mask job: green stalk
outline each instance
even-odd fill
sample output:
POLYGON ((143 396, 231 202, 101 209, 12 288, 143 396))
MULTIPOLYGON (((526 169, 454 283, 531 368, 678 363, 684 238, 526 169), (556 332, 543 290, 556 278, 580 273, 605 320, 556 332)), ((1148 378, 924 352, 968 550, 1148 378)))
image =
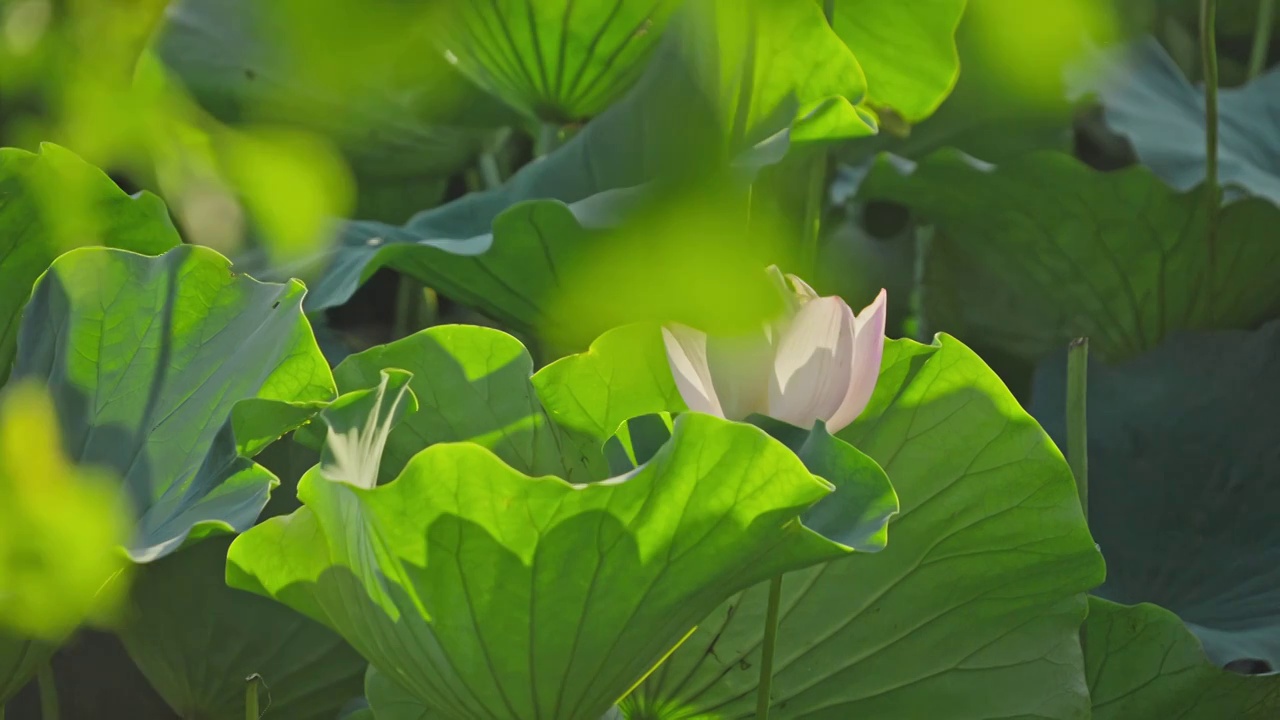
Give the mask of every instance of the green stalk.
MULTIPOLYGON (((809 163, 804 210, 799 263, 803 274, 811 279, 817 268, 821 227, 821 215, 824 203, 828 170, 828 156, 825 150, 821 150, 809 163)), ((835 11, 835 0, 824 0, 824 13, 828 26, 834 21, 835 11)))
POLYGON ((37 680, 42 720, 59 720, 59 701, 56 683, 50 662, 46 661, 40 667, 37 674, 37 680))
POLYGON ((245 711, 245 720, 258 720, 261 716, 259 709, 259 685, 262 677, 255 673, 246 678, 245 711))
POLYGON ((559 147, 561 128, 558 124, 547 122, 543 122, 540 127, 539 134, 536 140, 535 153, 537 157, 542 157, 549 154, 559 147))
POLYGON ((483 178, 485 189, 493 189, 498 187, 503 184, 502 174, 495 157, 493 153, 489 152, 484 152, 479 157, 478 163, 481 177, 483 178))
POLYGON ((779 609, 781 597, 782 575, 777 575, 770 581, 765 630, 763 644, 757 700, 757 720, 767 720, 769 715, 772 674, 778 627, 779 609))
POLYGON ((398 280, 396 309, 393 330, 395 339, 400 339, 408 336, 419 330, 419 309, 421 301, 422 287, 417 281, 405 274, 401 274, 398 280))
POLYGON ((1211 264, 1214 258, 1219 204, 1218 159, 1219 130, 1218 123, 1218 61, 1216 49, 1216 0, 1201 0, 1200 26, 1201 34, 1201 48, 1205 87, 1206 129, 1206 193, 1208 205, 1208 239, 1211 264))
POLYGON ((1251 52, 1247 77, 1250 81, 1260 75, 1265 68, 1268 58, 1273 25, 1275 4, 1274 0, 1260 0, 1259 10, 1251 52))
POLYGON ((1077 338, 1070 343, 1068 349, 1066 410, 1067 414, 1067 450, 1068 460, 1075 479, 1082 509, 1087 521, 1088 515, 1087 401, 1087 382, 1088 338, 1077 338))
POLYGON ((812 280, 818 264, 822 212, 827 176, 827 153, 821 152, 811 160, 808 171, 808 182, 804 205, 800 266, 805 277, 812 280))

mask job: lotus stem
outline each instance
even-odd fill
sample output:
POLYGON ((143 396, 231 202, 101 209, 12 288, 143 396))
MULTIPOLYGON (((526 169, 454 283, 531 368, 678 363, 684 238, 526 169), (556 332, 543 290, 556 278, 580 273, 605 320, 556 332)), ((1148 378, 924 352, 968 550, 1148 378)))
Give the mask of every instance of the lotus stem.
POLYGON ((782 582, 782 575, 777 575, 770 582, 760 669, 757 700, 757 720, 767 720, 769 715, 772 674, 777 635, 782 582))
POLYGON ((259 686, 261 682, 261 676, 255 673, 246 677, 245 714, 245 720, 258 720, 261 716, 259 708, 259 686))
POLYGON ((1275 0, 1260 0, 1259 9, 1248 69, 1247 79, 1251 80, 1260 75, 1265 68, 1268 59, 1274 18, 1275 0))
POLYGON ((821 216, 826 185, 827 167, 827 154, 820 150, 816 157, 811 159, 808 171, 809 176, 804 206, 803 226, 800 265, 806 277, 813 279, 818 266, 821 226, 821 216))
POLYGON ((550 122, 543 122, 540 127, 538 136, 536 140, 535 153, 537 157, 542 157, 549 154, 559 147, 560 141, 561 128, 558 124, 550 122))
POLYGON ((406 274, 400 274, 398 281, 396 306, 393 331, 396 340, 407 337, 420 329, 421 322, 420 311, 423 289, 421 284, 406 274))
POLYGON ((1208 239, 1211 265, 1213 263, 1219 205, 1218 160, 1219 129, 1218 124, 1218 61, 1216 49, 1216 0, 1201 0, 1200 27, 1201 48, 1205 87, 1206 135, 1206 197, 1208 204, 1208 239))
POLYGON ((58 693, 55 679, 50 660, 40 665, 37 674, 37 680, 42 720, 58 720, 60 714, 58 693))
POLYGON ((1066 410, 1067 414, 1067 447, 1068 461, 1075 479, 1081 506, 1087 522, 1088 516, 1087 400, 1088 338, 1077 338, 1070 343, 1068 349, 1066 410))
MULTIPOLYGON (((817 154, 810 162, 808 170, 809 175, 804 207, 800 264, 806 277, 813 277, 818 267, 818 260, 821 235, 821 216, 825 198, 828 169, 828 153, 824 150, 819 150, 817 154)), ((835 14, 835 0, 824 0, 824 15, 828 25, 832 24, 835 14)))
POLYGON ((485 152, 480 154, 478 161, 480 173, 486 189, 495 189, 503 184, 502 174, 494 154, 490 152, 485 152))

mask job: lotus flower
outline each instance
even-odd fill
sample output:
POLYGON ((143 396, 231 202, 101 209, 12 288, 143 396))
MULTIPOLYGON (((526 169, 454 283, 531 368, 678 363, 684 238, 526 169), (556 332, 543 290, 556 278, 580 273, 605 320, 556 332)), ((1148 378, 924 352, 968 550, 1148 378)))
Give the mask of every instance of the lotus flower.
POLYGON ((838 296, 821 297, 795 275, 788 275, 790 308, 785 318, 749 336, 728 338, 712 337, 683 325, 666 325, 663 334, 668 361, 679 391, 689 409, 737 421, 758 413, 808 430, 820 419, 833 434, 851 423, 866 408, 878 377, 883 352, 887 294, 882 290, 871 304, 857 314, 838 296))

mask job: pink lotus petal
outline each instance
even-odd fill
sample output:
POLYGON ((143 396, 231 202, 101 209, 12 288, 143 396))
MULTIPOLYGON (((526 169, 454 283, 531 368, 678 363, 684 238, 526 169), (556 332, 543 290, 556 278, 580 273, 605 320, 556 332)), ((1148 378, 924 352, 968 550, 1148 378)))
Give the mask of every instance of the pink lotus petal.
POLYGON ((675 324, 661 328, 668 362, 681 397, 690 410, 723 417, 723 413, 712 382, 707 357, 707 336, 701 332, 683 325, 675 324))
POLYGON ((850 381, 843 401, 827 423, 829 432, 835 433, 852 423, 864 410, 872 395, 880 372, 885 338, 884 336, 887 316, 887 292, 882 289, 875 299, 856 316, 854 323, 855 333, 850 381))
POLYGON ((847 392, 852 370, 855 317, 849 307, 838 297, 823 297, 805 304, 784 331, 778 343, 769 390, 769 416, 803 428, 811 427, 816 419, 825 420, 840 407, 847 392))
POLYGON ((774 355, 774 349, 765 328, 761 327, 756 333, 732 337, 708 337, 706 344, 708 365, 715 393, 725 418, 736 421, 744 419, 753 413, 766 413, 768 408, 768 389, 774 355))

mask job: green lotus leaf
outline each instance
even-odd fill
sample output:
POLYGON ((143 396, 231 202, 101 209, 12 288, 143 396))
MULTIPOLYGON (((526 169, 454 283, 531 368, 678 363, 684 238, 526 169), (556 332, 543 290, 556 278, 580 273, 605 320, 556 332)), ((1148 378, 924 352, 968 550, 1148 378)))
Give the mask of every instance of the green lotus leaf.
MULTIPOLYGON (((1280 461, 1275 438, 1275 399, 1280 391, 1280 322, 1273 321, 1255 331, 1177 333, 1157 349, 1114 366, 1091 361, 1088 371, 1089 522, 1109 565, 1106 583, 1096 591, 1103 598, 1125 604, 1154 603, 1177 614, 1201 640, 1208 656, 1219 667, 1233 661, 1259 660, 1280 668, 1280 620, 1274 611, 1280 601, 1280 531, 1268 510, 1280 502, 1280 461)), ((1065 356, 1054 355, 1037 369, 1031 407, 1044 426, 1060 442, 1065 436, 1065 356)))
POLYGON ((0 148, 0 258, 0 318, 6 318, 0 331, 0 384, 8 377, 15 352, 21 310, 28 300, 33 284, 59 254, 76 247, 100 243, 145 254, 159 254, 179 244, 180 240, 161 200, 147 192, 134 197, 123 192, 104 173, 61 147, 42 143, 38 155, 14 148, 0 148))
POLYGON ((425 5, 375 0, 353 4, 333 3, 321 6, 302 0, 262 3, 249 0, 179 0, 171 3, 155 40, 155 52, 203 106, 219 119, 231 123, 275 123, 310 131, 332 140, 352 163, 362 181, 375 178, 440 179, 468 163, 506 115, 436 54, 422 51, 432 13, 425 5))
POLYGON ((622 423, 634 417, 665 411, 676 412, 687 410, 679 394, 667 363, 662 337, 658 325, 639 323, 610 330, 595 340, 587 351, 560 359, 539 370, 533 377, 533 384, 546 411, 557 424, 584 433, 603 443, 614 434, 622 423))
MULTIPOLYGON (((1085 716, 1090 708, 1077 632, 1087 609, 1083 592, 1102 581, 1103 565, 1082 517, 1070 471, 1058 450, 980 359, 956 340, 941 334, 931 347, 904 340, 888 342, 875 395, 864 414, 839 436, 883 467, 901 500, 901 512, 889 521, 889 544, 881 553, 859 553, 784 576, 771 718, 915 717, 978 718, 1033 716, 1065 719, 1085 716)), ((698 626, 698 630, 622 704, 631 718, 753 718, 768 587, 759 585, 725 602, 698 626)))
POLYGON ((333 379, 300 308, 304 291, 300 283, 264 284, 233 272, 228 261, 210 249, 184 245, 155 258, 104 248, 79 248, 58 258, 38 283, 23 317, 13 378, 42 381, 52 396, 71 461, 107 468, 122 480, 139 520, 127 549, 136 563, 154 560, 214 531, 240 531, 253 524, 277 481, 269 472, 237 453, 237 447, 261 447, 299 422, 298 407, 313 407, 334 395, 333 379), (254 437, 235 437, 232 420, 237 402, 254 398, 268 402, 255 403, 254 437))
POLYGON ((332 720, 348 700, 360 694, 366 665, 363 659, 334 633, 314 621, 268 599, 225 586, 225 559, 230 537, 212 538, 140 568, 131 595, 131 612, 117 631, 129 654, 148 681, 180 717, 216 720, 240 720, 245 714, 245 678, 255 673, 261 676, 270 700, 268 716, 301 720, 332 720))
POLYGON ((904 172, 892 158, 882 158, 861 185, 861 197, 903 202, 939 230, 930 245, 924 277, 925 313, 930 325, 1035 361, 1075 337, 1088 336, 1098 355, 1117 361, 1153 347, 1177 329, 1250 327, 1280 312, 1280 288, 1270 271, 1280 254, 1269 229, 1280 223, 1280 209, 1261 199, 1242 200, 1223 208, 1212 244, 1209 239, 1204 189, 1181 195, 1162 184, 1148 169, 1137 167, 1111 173, 1096 172, 1068 155, 1037 152, 994 168, 953 152, 939 152, 904 172))
POLYGON ((575 122, 599 114, 637 79, 673 11, 682 0, 558 0, 535 2, 528 0, 495 0, 476 3, 449 3, 442 7, 434 35, 439 46, 464 74, 496 96, 530 116, 548 122, 575 122))
POLYGON ((673 20, 646 73, 626 95, 557 150, 522 169, 499 189, 468 195, 444 206, 419 213, 402 226, 371 222, 348 222, 335 246, 297 264, 262 269, 256 276, 279 279, 295 275, 308 278, 308 310, 317 310, 341 304, 379 267, 392 267, 519 330, 540 329, 581 322, 575 314, 554 313, 548 305, 566 282, 570 264, 600 242, 602 232, 634 217, 635 206, 647 197, 651 182, 733 169, 740 175, 752 175, 762 166, 779 161, 792 142, 827 141, 875 133, 874 118, 859 106, 866 89, 857 61, 826 24, 820 8, 810 0, 694 0, 673 20), (317 265, 326 268, 317 278, 306 273, 317 265))
POLYGON ((673 422, 670 413, 663 412, 637 416, 621 424, 617 433, 605 441, 603 450, 611 475, 617 476, 631 471, 649 461, 671 437, 673 422))
POLYGON ((1206 659, 1197 640, 1174 614, 1151 603, 1125 607, 1091 596, 1087 626, 1086 661, 1094 720, 1164 720, 1173 716, 1187 720, 1218 720, 1225 717, 1241 720, 1268 720, 1280 714, 1280 676, 1246 677, 1215 667, 1206 659))
MULTIPOLYGON (((548 413, 559 423, 573 428, 603 445, 612 473, 626 472, 648 460, 670 436, 670 413, 688 410, 675 387, 658 326, 642 323, 611 330, 596 340, 586 352, 562 358, 539 371, 533 379, 548 413)), ((884 548, 888 518, 898 511, 898 500, 884 470, 875 462, 845 442, 831 436, 823 425, 806 430, 755 414, 747 419, 790 448, 812 473, 832 483, 836 492, 801 515, 806 526, 835 541, 862 552, 873 552, 884 548)))
POLYGON ((349 356, 333 371, 340 391, 345 392, 377 385, 381 371, 393 367, 413 374, 409 384, 420 408, 389 432, 377 479, 383 483, 396 477, 415 454, 434 443, 468 441, 486 447, 515 470, 532 475, 551 475, 582 483, 602 476, 603 466, 597 450, 574 433, 550 421, 530 383, 534 364, 526 348, 514 337, 494 329, 464 325, 447 325, 430 328, 398 341, 349 356))
POLYGON ((365 679, 365 692, 370 708, 378 720, 439 720, 439 714, 434 712, 416 697, 371 665, 368 669, 365 679))
POLYGON ((35 675, 40 665, 49 660, 57 649, 56 645, 32 639, 0 634, 0 708, 21 690, 35 675))
POLYGON ((951 91, 960 73, 960 63, 954 36, 966 6, 966 0, 928 0, 912 2, 883 2, 879 0, 835 0, 832 28, 854 53, 868 77, 868 101, 874 107, 891 108, 910 123, 919 122, 934 112, 951 91))
MULTIPOLYGON (((840 556, 847 551, 802 527, 795 516, 830 492, 830 486, 806 471, 794 455, 756 428, 691 413, 676 422, 673 437, 649 463, 625 476, 599 484, 571 485, 553 477, 529 477, 508 466, 487 449, 471 443, 438 443, 415 455, 393 482, 373 488, 378 469, 366 466, 362 488, 326 478, 323 464, 306 474, 298 486, 304 507, 288 517, 274 518, 238 537, 228 554, 228 584, 269 595, 334 628, 395 683, 445 717, 546 717, 597 720, 685 637, 697 621, 728 594, 776 574, 840 556)), ((333 427, 332 434, 356 441, 360 427, 333 427)))
MULTIPOLYGON (((1107 125, 1129 139, 1140 160, 1167 184, 1184 191, 1194 189, 1206 179, 1204 88, 1192 85, 1155 38, 1145 38, 1128 45, 1095 52, 1079 67, 1071 88, 1074 94, 1094 94, 1102 104, 1107 125)), ((1219 182, 1280 204, 1280 128, 1264 119, 1280 114, 1280 70, 1274 69, 1239 87, 1221 89, 1218 98, 1220 118, 1218 170, 1219 182)))

